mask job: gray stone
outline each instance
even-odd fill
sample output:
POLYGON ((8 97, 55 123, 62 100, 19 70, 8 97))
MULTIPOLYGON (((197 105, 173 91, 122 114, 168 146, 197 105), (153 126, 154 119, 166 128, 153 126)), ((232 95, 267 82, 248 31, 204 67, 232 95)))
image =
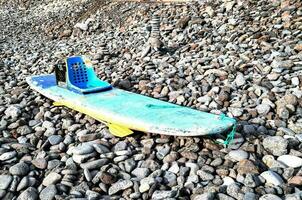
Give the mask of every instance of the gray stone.
POLYGON ((261 104, 257 106, 256 109, 259 114, 264 115, 268 114, 268 113, 270 110, 270 106, 267 104, 261 104))
POLYGON ((19 106, 15 105, 10 105, 5 111, 5 115, 12 118, 16 118, 21 114, 21 110, 19 106))
POLYGON ((113 152, 117 151, 126 150, 127 146, 127 143, 123 141, 121 141, 116 144, 115 145, 113 148, 113 152))
POLYGON ((266 181, 266 183, 271 185, 278 186, 283 184, 284 182, 282 178, 275 172, 271 171, 266 171, 260 174, 266 181))
POLYGON ((233 150, 229 152, 228 156, 232 159, 238 161, 240 161, 248 158, 248 153, 242 150, 233 150))
POLYGON ((206 193, 202 194, 195 196, 196 197, 192 200, 214 200, 215 196, 214 193, 206 193))
POLYGON ((38 198, 38 193, 37 189, 33 188, 34 187, 30 187, 28 188, 21 193, 17 199, 18 200, 37 200, 38 198))
POLYGON ((164 200, 169 198, 173 198, 176 194, 177 192, 173 190, 168 191, 162 190, 156 190, 152 195, 152 200, 164 200))
POLYGON ((93 144, 94 149, 100 154, 102 154, 110 152, 110 151, 106 146, 99 144, 93 144))
POLYGON ((219 200, 235 200, 235 199, 227 195, 222 193, 218 193, 217 196, 219 200))
POLYGON ((0 175, 0 189, 3 190, 7 189, 9 186, 13 179, 13 177, 9 175, 0 175))
POLYGON ((0 190, 0 199, 1 199, 6 195, 6 191, 4 190, 0 190))
POLYGON ((166 171, 164 174, 164 180, 167 186, 168 185, 169 187, 173 187, 173 186, 177 185, 177 178, 175 174, 169 171, 166 171))
POLYGON ((30 177, 26 176, 22 178, 17 187, 17 191, 19 191, 23 190, 23 189, 28 187, 29 185, 29 178, 30 177))
POLYGON ((256 197, 255 193, 250 192, 246 192, 244 195, 244 196, 243 200, 255 200, 256 198, 256 197))
POLYGON ((52 172, 48 174, 44 179, 42 183, 43 185, 47 187, 48 186, 53 185, 51 184, 55 184, 61 180, 61 175, 55 172, 52 172))
POLYGON ((268 136, 270 137, 266 137, 263 141, 263 144, 264 148, 271 152, 272 154, 276 156, 280 156, 288 153, 287 152, 288 141, 280 136, 268 136))
POLYGON ((119 180, 119 181, 113 184, 112 185, 109 189, 108 192, 109 195, 111 195, 115 194, 120 191, 124 190, 133 186, 133 182, 129 180, 119 180))
POLYGON ((50 135, 52 136, 48 137, 48 141, 49 141, 51 145, 56 145, 63 141, 63 139, 61 135, 50 135))
POLYGON ((19 162, 21 163, 18 163, 14 165, 11 167, 10 167, 9 171, 12 175, 23 176, 27 174, 28 174, 29 170, 29 166, 25 163, 23 162, 19 162))
POLYGON ((5 161, 10 159, 16 156, 18 154, 14 151, 10 151, 12 152, 7 152, 0 155, 0 159, 1 161, 5 161))
POLYGON ((56 193, 57 195, 57 189, 55 185, 52 184, 46 187, 41 191, 39 196, 41 200, 54 200, 55 198, 56 193))
POLYGON ((272 194, 266 194, 262 196, 258 199, 261 200, 283 200, 281 198, 276 195, 272 194))
POLYGON ((204 181, 209 181, 214 179, 214 176, 211 174, 202 170, 198 170, 197 173, 198 176, 204 181))
POLYGON ((99 159, 97 160, 96 160, 88 162, 81 164, 80 165, 81 168, 83 169, 87 168, 85 169, 94 169, 99 168, 108 163, 108 159, 99 159))
POLYGON ((85 154, 89 154, 93 152, 94 150, 93 146, 92 146, 88 144, 82 144, 84 145, 79 145, 72 150, 73 154, 81 155, 85 154))
POLYGON ((240 192, 240 187, 235 183, 228 185, 227 188, 227 194, 235 198, 237 197, 239 192, 240 192))
POLYGON ((136 176, 136 177, 141 179, 147 177, 149 175, 150 171, 148 168, 137 168, 135 169, 130 173, 135 176, 136 176))
POLYGON ((101 195, 97 192, 91 190, 87 190, 86 193, 87 198, 88 196, 88 200, 97 200, 101 199, 101 195))

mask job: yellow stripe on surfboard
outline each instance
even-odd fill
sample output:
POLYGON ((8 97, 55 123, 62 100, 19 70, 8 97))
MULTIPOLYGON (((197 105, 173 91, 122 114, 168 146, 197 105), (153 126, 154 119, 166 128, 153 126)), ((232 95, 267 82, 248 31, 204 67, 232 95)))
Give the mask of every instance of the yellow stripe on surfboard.
MULTIPOLYGON (((60 101, 58 102, 53 102, 53 105, 56 106, 65 106, 72 109, 90 116, 105 124, 108 128, 111 134, 118 137, 124 137, 132 134, 133 132, 131 129, 125 126, 116 124, 111 122, 110 122, 103 121, 107 118, 103 117, 102 116, 102 115, 98 113, 89 111, 88 109, 82 106, 76 106, 69 102, 65 101, 60 101)), ((139 130, 143 131, 142 129, 139 130)), ((140 129, 135 129, 138 130, 140 129)))

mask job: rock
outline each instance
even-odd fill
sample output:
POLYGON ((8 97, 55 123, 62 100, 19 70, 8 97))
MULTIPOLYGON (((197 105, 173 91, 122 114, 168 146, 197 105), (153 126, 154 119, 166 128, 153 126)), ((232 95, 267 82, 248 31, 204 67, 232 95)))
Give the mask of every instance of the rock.
POLYGON ((261 104, 256 107, 257 112, 261 115, 267 115, 268 114, 270 110, 270 106, 267 104, 261 104))
POLYGON ((109 195, 111 195, 115 194, 120 191, 125 190, 128 188, 132 187, 133 186, 133 182, 129 180, 119 180, 119 181, 113 184, 112 185, 109 189, 108 192, 109 195))
POLYGON ((39 158, 34 160, 33 159, 32 163, 36 168, 41 169, 46 169, 48 163, 47 162, 45 158, 39 158))
POLYGON ((63 141, 63 139, 61 135, 52 135, 48 138, 48 142, 49 141, 51 145, 56 145, 63 141))
POLYGON ((94 150, 93 146, 92 146, 88 144, 82 144, 84 145, 79 145, 75 148, 73 150, 73 154, 81 155, 86 154, 92 153, 94 150))
POLYGON ((6 190, 9 186, 13 179, 13 177, 9 175, 0 175, 0 189, 2 190, 6 190))
POLYGON ((178 21, 175 26, 176 27, 182 29, 183 29, 187 26, 190 19, 190 16, 185 16, 180 19, 178 21))
POLYGON ((89 30, 88 29, 88 24, 84 23, 78 23, 73 27, 78 28, 82 30, 85 31, 89 30))
POLYGON ((21 193, 17 199, 18 200, 37 200, 38 198, 38 193, 37 189, 33 188, 34 187, 30 187, 28 188, 21 193))
POLYGON ((273 194, 266 194, 262 196, 258 199, 261 200, 283 200, 281 198, 273 194))
POLYGON ((195 196, 193 200, 214 200, 215 198, 215 197, 214 193, 206 193, 202 194, 195 196))
POLYGON ((5 111, 5 115, 12 118, 17 118, 21 113, 21 109, 16 105, 10 105, 5 111))
POLYGON ((89 169, 94 169, 99 168, 104 165, 108 163, 108 160, 106 159, 99 159, 97 160, 96 160, 84 163, 80 165, 82 167, 80 168, 86 169, 84 168, 89 169))
POLYGON ((16 156, 18 154, 14 151, 10 151, 12 152, 7 152, 2 154, 1 156, 0 154, 0 159, 1 161, 5 161, 10 159, 16 156))
POLYGON ((144 178, 148 176, 150 172, 148 171, 151 171, 147 168, 137 168, 135 169, 130 173, 140 179, 144 178))
POLYGON ((57 195, 57 190, 55 185, 50 185, 46 187, 41 191, 39 196, 41 200, 54 200, 55 198, 56 193, 57 195))
POLYGON ((263 141, 263 147, 269 151, 274 155, 276 156, 280 156, 288 153, 287 152, 288 141, 280 136, 268 136, 270 137, 266 137, 263 141))
POLYGON ((232 159, 238 161, 240 161, 248 158, 248 153, 242 150, 233 150, 229 152, 228 156, 232 159))
POLYGON ((237 75, 235 81, 235 82, 238 87, 242 86, 246 84, 246 81, 242 73, 237 73, 237 75))
POLYGON ((289 60, 284 61, 276 60, 275 58, 271 64, 271 65, 273 68, 282 69, 282 70, 285 69, 290 69, 292 68, 294 64, 293 61, 289 60))
POLYGON ((227 186, 236 182, 230 177, 224 177, 223 180, 223 185, 226 185, 227 186))
POLYGON ((197 174, 202 180, 207 181, 215 179, 214 178, 214 176, 210 173, 206 172, 202 170, 199 170, 198 169, 197 174))
POLYGON ((271 171, 266 171, 260 174, 264 179, 265 179, 267 184, 270 184, 276 186, 282 185, 284 182, 282 178, 275 172, 271 171))
POLYGON ((240 192, 240 188, 236 183, 232 183, 234 184, 231 184, 227 186, 227 190, 226 190, 228 195, 229 195, 236 198, 240 192))
POLYGON ((259 174, 259 170, 258 169, 254 164, 252 161, 245 159, 243 160, 241 160, 238 164, 238 169, 237 167, 238 174, 243 175, 250 173, 255 174, 259 174))
POLYGON ((102 172, 99 178, 100 179, 102 183, 111 185, 112 184, 116 181, 116 178, 112 175, 111 174, 106 172, 102 172))
POLYGON ((288 167, 297 168, 302 166, 302 158, 296 156, 290 155, 284 155, 280 156, 276 159, 279 161, 284 164, 288 166, 288 167))
POLYGON ((256 197, 255 193, 250 192, 246 192, 244 195, 244 196, 243 200, 252 200, 256 199, 256 197))
POLYGON ((163 200, 167 199, 172 198, 176 195, 176 191, 173 190, 169 191, 160 190, 156 190, 152 195, 152 200, 163 200))
POLYGON ((29 166, 26 163, 22 162, 20 163, 18 163, 14 165, 11 167, 10 167, 9 171, 12 175, 23 176, 27 174, 28 174, 29 170, 29 166))
POLYGON ((300 43, 301 44, 296 44, 294 48, 296 51, 302 51, 302 44, 300 43))
POLYGON ((55 184, 61 180, 61 175, 55 172, 52 172, 48 174, 44 179, 42 183, 43 185, 47 187, 48 186, 53 185, 51 184, 55 184))
POLYGON ((292 185, 301 186, 302 184, 302 176, 295 176, 291 178, 288 182, 288 184, 292 185))
POLYGON ((206 11, 211 18, 215 13, 212 7, 211 6, 207 6, 205 10, 205 13, 206 11))
POLYGON ((169 171, 165 171, 164 176, 164 181, 169 187, 173 187, 173 186, 177 185, 177 178, 175 174, 169 171))

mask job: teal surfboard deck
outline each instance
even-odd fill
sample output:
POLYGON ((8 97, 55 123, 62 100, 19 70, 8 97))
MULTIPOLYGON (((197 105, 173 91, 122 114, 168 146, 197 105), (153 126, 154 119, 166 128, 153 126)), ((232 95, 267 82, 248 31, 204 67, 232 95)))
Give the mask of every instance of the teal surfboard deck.
POLYGON ((214 134, 218 134, 230 129, 234 125, 234 121, 230 118, 226 117, 223 119, 218 115, 212 114, 181 106, 159 100, 145 96, 114 88, 110 90, 96 93, 85 94, 79 94, 62 87, 56 85, 56 79, 53 74, 28 77, 27 80, 29 86, 38 92, 56 102, 65 102, 66 106, 89 115, 98 120, 127 127, 130 129, 159 134, 178 136, 194 136, 214 134))

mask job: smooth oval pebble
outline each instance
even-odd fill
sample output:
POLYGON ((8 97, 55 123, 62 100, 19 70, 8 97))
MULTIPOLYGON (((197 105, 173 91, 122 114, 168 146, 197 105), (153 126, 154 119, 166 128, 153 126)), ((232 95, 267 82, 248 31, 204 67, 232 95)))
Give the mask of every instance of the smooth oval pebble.
POLYGON ((238 161, 240 161, 248 158, 248 153, 242 150, 233 150, 228 153, 230 154, 228 154, 231 159, 238 161))
POLYGON ((261 172, 261 176, 265 179, 267 184, 271 185, 278 186, 284 183, 284 182, 280 175, 279 176, 276 172, 270 171, 266 171, 262 173, 261 172))
POLYGON ((288 166, 288 167, 297 168, 302 166, 302 158, 296 156, 290 155, 283 155, 281 156, 280 156, 276 159, 280 162, 288 166))
POLYGON ((3 161, 8 160, 12 158, 18 154, 14 151, 11 152, 8 152, 4 153, 0 156, 0 160, 3 161))

